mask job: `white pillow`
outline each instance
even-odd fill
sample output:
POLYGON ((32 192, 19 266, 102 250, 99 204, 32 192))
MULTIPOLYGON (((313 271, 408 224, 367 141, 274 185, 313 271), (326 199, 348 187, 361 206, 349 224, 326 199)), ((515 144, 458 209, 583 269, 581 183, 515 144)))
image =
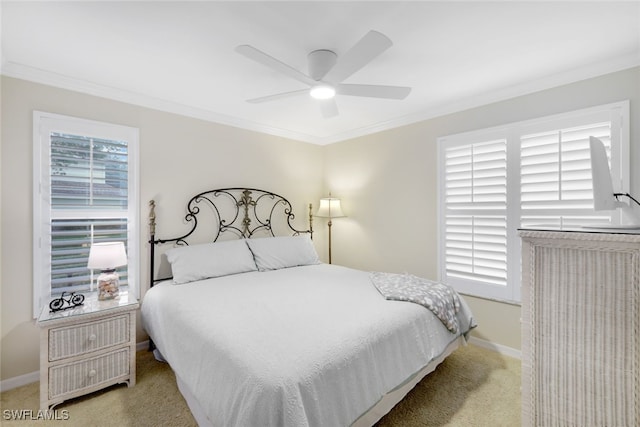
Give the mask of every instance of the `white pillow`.
POLYGON ((166 253, 167 258, 171 265, 174 283, 180 284, 198 280, 258 270, 252 255, 244 239, 235 240, 187 246, 170 249, 166 253))
POLYGON ((259 271, 265 271, 283 268, 316 264, 320 263, 318 256, 312 241, 308 235, 300 236, 259 238, 246 240, 253 255, 259 271))

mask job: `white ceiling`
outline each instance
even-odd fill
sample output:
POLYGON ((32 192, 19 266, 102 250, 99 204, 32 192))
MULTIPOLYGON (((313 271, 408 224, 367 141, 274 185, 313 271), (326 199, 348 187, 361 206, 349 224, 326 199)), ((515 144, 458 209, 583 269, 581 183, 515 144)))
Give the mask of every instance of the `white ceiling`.
POLYGON ((367 1, 345 2, 156 2, 2 2, 2 74, 281 136, 319 144, 329 143, 386 129, 455 111, 614 71, 640 64, 640 2, 499 2, 367 1), (389 36, 394 45, 344 82, 351 83, 411 86, 413 92, 403 101, 337 96, 340 116, 324 120, 315 101, 306 95, 260 104, 247 104, 246 99, 305 88, 303 84, 235 53, 236 45, 249 44, 307 74, 306 54, 316 49, 330 49, 341 55, 372 29, 389 36))

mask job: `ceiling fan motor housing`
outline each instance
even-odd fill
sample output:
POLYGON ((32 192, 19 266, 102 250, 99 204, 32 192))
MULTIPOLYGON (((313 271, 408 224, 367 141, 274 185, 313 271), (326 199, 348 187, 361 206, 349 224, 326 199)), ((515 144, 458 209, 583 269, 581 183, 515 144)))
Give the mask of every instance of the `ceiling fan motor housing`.
POLYGON ((333 51, 321 49, 319 50, 315 50, 308 54, 308 69, 310 77, 317 81, 321 80, 335 64, 337 59, 337 55, 333 51))

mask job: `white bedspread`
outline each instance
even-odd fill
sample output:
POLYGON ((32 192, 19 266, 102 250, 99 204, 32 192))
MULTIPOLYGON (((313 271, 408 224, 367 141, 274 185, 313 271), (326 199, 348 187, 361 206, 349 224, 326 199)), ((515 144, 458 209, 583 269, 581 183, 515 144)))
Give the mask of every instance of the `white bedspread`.
MULTIPOLYGON (((159 284, 148 291, 142 303, 143 324, 160 351, 203 408, 214 426, 348 426, 380 400, 383 395, 401 385, 443 351, 445 347, 460 335, 451 333, 431 311, 417 304, 385 300, 371 283, 368 273, 337 266, 322 264, 264 272, 252 272, 178 285, 159 284)), ((461 333, 467 333, 472 319, 468 308, 462 299, 462 308, 458 314, 461 333)))

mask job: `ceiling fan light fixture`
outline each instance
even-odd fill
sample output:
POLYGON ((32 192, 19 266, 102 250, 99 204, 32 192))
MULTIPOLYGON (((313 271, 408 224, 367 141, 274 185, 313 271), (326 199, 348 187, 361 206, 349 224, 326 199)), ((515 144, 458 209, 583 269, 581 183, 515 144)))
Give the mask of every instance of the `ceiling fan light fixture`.
POLYGON ((334 98, 336 91, 333 86, 326 84, 318 84, 320 85, 313 86, 310 91, 310 95, 312 98, 321 100, 334 98))
POLYGON ((392 46, 391 39, 376 31, 371 30, 354 45, 342 55, 339 62, 337 55, 334 51, 326 49, 316 49, 308 54, 308 75, 261 51, 249 45, 241 45, 236 47, 236 51, 247 58, 305 84, 307 88, 246 100, 251 103, 259 103, 281 99, 308 93, 318 104, 324 118, 330 118, 338 115, 338 110, 335 98, 336 94, 350 96, 401 100, 406 98, 411 91, 411 87, 359 84, 344 84, 343 81, 347 79, 392 46))

